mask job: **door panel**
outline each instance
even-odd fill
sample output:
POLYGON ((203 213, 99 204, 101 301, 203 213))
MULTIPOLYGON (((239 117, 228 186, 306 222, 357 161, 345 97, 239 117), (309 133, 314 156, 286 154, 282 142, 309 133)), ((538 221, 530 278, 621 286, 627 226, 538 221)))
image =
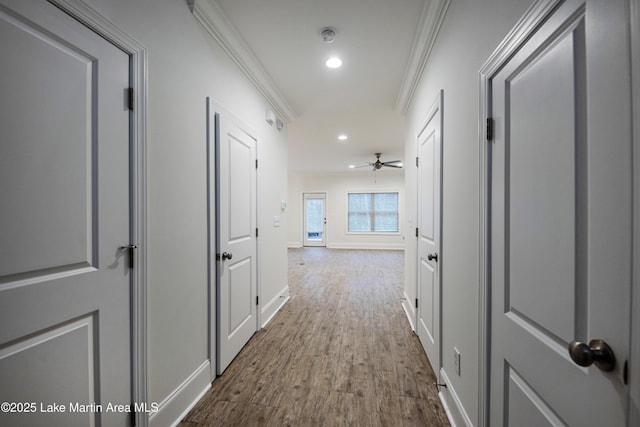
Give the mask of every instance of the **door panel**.
POLYGON ((431 108, 424 125, 418 136, 418 151, 419 164, 417 177, 418 199, 418 288, 417 333, 433 368, 434 372, 439 372, 441 363, 440 334, 441 284, 440 272, 441 244, 441 165, 442 135, 441 131, 442 109, 442 91, 431 108))
POLYGON ((505 284, 508 297, 504 307, 511 310, 514 316, 521 316, 553 339, 570 342, 575 330, 575 320, 576 268, 584 267, 576 264, 575 248, 576 232, 574 225, 576 213, 576 198, 574 192, 578 172, 575 157, 579 157, 580 144, 576 145, 575 126, 584 126, 584 120, 577 121, 574 112, 574 74, 584 72, 584 64, 573 67, 574 57, 584 57, 584 53, 576 50, 584 44, 584 23, 580 20, 567 31, 563 33, 542 53, 532 58, 508 77, 505 97, 509 112, 509 136, 505 143, 509 152, 505 159, 505 168, 509 177, 511 190, 506 194, 510 220, 509 255, 510 279, 505 284))
POLYGON ((127 253, 119 248, 129 243, 130 210, 129 205, 129 112, 126 107, 124 94, 129 85, 129 56, 46 1, 0 1, 0 93, 0 127, 2 134, 0 149, 0 239, 3 243, 0 255, 0 361, 0 402, 38 402, 36 413, 0 413, 0 425, 125 425, 129 414, 113 411, 70 411, 70 404, 131 404, 130 299, 130 272, 127 253), (67 405, 64 413, 44 413, 39 403, 67 405))
POLYGON ((492 112, 495 124, 491 169, 491 398, 490 425, 600 425, 625 426, 626 389, 622 377, 622 366, 628 357, 631 254, 631 162, 630 113, 626 10, 625 2, 565 1, 557 7, 504 64, 490 82, 492 112), (603 372, 594 365, 582 368, 571 360, 567 347, 571 341, 587 342, 597 338, 607 341, 619 360, 614 372, 603 372))
POLYGON ((257 254, 256 229, 257 219, 256 141, 224 114, 216 113, 215 117, 216 129, 217 216, 217 254, 218 258, 217 269, 218 281, 217 286, 218 315, 217 351, 217 373, 221 374, 257 330, 257 254))
POLYGON ((305 193, 303 196, 304 210, 304 229, 303 246, 326 246, 326 208, 325 203, 326 199, 326 195, 322 193, 313 194, 305 193))
POLYGON ((436 323, 434 317, 435 313, 434 306, 435 286, 436 273, 435 268, 425 259, 421 259, 419 279, 420 281, 420 297, 421 305, 426 308, 420 311, 419 324, 419 336, 428 343, 433 346, 435 343, 436 334, 434 328, 436 323))

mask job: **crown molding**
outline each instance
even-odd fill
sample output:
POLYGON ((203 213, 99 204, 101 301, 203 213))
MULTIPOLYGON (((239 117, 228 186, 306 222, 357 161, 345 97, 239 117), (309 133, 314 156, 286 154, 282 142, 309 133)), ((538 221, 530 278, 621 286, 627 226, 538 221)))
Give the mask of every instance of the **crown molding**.
POLYGON ((287 124, 297 117, 295 110, 290 106, 269 74, 235 27, 223 12, 216 0, 187 0, 187 4, 195 18, 202 24, 205 29, 218 43, 250 81, 266 99, 287 124))
POLYGON ((405 115, 410 106, 416 89, 419 83, 439 31, 450 3, 450 0, 427 0, 421 16, 412 46, 409 62, 405 71, 401 87, 394 110, 401 115, 405 115))

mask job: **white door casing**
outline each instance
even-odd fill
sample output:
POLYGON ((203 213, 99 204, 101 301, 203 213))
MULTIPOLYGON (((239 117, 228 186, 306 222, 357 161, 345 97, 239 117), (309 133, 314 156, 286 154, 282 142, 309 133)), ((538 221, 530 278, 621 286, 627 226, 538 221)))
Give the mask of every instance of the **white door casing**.
POLYGON ((441 261, 441 236, 442 164, 442 114, 443 92, 440 91, 419 131, 417 139, 418 167, 417 175, 418 203, 418 247, 417 278, 418 282, 417 297, 417 333, 434 371, 440 373, 441 359, 441 261))
POLYGON ((303 193, 303 234, 303 246, 326 246, 326 194, 322 193, 303 193))
POLYGON ((126 412, 89 410, 72 413, 70 405, 113 404, 132 404, 130 274, 128 251, 119 248, 130 240, 129 180, 130 176, 130 116, 125 95, 129 82, 130 56, 49 3, 2 0, 0 4, 0 47, 3 59, 0 65, 2 96, 0 100, 2 139, 0 162, 0 240, 4 242, 0 262, 0 373, 3 385, 0 389, 0 401, 37 403, 37 410, 31 414, 0 413, 0 424, 59 425, 124 425, 130 415, 126 412), (47 408, 56 404, 65 404, 66 412, 44 413, 40 401, 47 408))
POLYGON ((629 354, 629 308, 632 258, 631 245, 631 144, 628 3, 624 1, 604 2, 575 0, 562 2, 537 1, 509 39, 512 43, 486 66, 487 108, 494 124, 490 153, 490 221, 489 282, 491 291, 490 342, 489 425, 599 425, 626 426, 628 386, 624 382, 624 366, 629 354), (571 360, 567 347, 573 340, 588 343, 593 339, 603 339, 611 346, 618 362, 612 372, 604 372, 593 365, 582 368, 571 360))
POLYGON ((257 273, 257 200, 256 139, 244 130, 226 113, 215 113, 216 132, 217 220, 217 300, 218 304, 217 315, 217 368, 218 374, 222 373, 257 330, 258 326, 257 273))

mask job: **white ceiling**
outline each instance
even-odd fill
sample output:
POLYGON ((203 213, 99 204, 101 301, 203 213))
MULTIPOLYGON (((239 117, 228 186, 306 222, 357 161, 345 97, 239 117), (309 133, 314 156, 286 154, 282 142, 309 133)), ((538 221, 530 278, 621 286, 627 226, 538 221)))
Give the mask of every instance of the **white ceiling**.
MULTIPOLYGON (((374 152, 382 152, 381 161, 403 160, 404 118, 401 114, 411 74, 411 58, 416 55, 415 40, 422 35, 425 18, 425 0, 211 0, 222 13, 251 56, 259 63, 284 107, 278 111, 289 112, 283 119, 288 121, 289 169, 295 171, 347 171, 350 164, 362 165, 375 161, 374 152), (335 41, 328 45, 320 37, 322 27, 333 27, 336 31, 335 41), (342 59, 343 67, 329 70, 323 63, 334 54, 342 59), (340 142, 337 136, 344 133, 350 138, 340 142)), ((369 167, 351 171, 370 171, 369 167)))

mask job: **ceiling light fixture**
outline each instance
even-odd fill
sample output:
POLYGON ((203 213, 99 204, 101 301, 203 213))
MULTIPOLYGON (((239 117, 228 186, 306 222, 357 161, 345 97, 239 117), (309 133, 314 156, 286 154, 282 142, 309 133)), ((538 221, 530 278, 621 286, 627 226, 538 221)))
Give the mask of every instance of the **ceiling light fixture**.
POLYGON ((342 134, 338 136, 338 139, 343 141, 348 139, 347 135, 342 134))
POLYGON ((341 67, 342 63, 342 62, 339 58, 335 57, 332 57, 326 61, 326 66, 329 68, 337 68, 341 67))
POLYGON ((349 164, 349 168, 355 168, 355 165, 351 164, 350 166, 349 164))

